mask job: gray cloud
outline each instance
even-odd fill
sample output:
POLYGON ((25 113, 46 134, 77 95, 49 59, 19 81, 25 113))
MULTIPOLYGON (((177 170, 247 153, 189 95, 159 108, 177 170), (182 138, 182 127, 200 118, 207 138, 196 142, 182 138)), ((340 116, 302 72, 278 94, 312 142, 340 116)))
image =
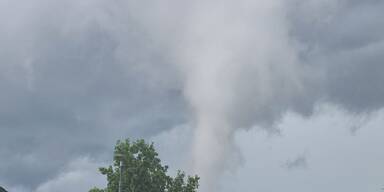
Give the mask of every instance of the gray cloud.
MULTIPOLYGON (((154 46, 148 36, 140 32, 141 26, 125 20, 134 19, 125 15, 108 15, 108 10, 117 5, 103 7, 103 1, 78 3, 74 1, 66 3, 39 1, 23 4, 9 1, 1 8, 7 17, 1 17, 2 22, 0 55, 0 89, 2 93, 0 97, 0 126, 1 130, 0 141, 0 155, 2 160, 0 164, 0 178, 11 185, 20 184, 32 188, 56 174, 59 169, 72 159, 88 153, 94 156, 101 156, 110 149, 116 139, 124 137, 140 137, 153 135, 184 121, 183 110, 184 106, 178 81, 160 49, 154 46), (111 25, 119 25, 111 22, 122 22, 120 30, 111 29, 111 25), (64 12, 61 8, 76 8, 64 12)), ((115 14, 124 14, 117 10, 115 14)))
POLYGON ((291 160, 287 160, 283 166, 285 168, 289 170, 302 169, 306 169, 308 166, 307 158, 306 155, 300 155, 295 158, 291 160))
POLYGON ((378 1, 298 1, 297 6, 293 7, 291 12, 292 24, 292 35, 300 44, 302 63, 309 64, 314 71, 311 71, 315 84, 318 88, 318 94, 321 98, 338 105, 344 107, 354 113, 367 112, 381 108, 384 103, 384 89, 381 85, 384 79, 382 73, 384 69, 383 60, 383 35, 384 29, 383 20, 377 19, 383 16, 382 10, 384 6, 384 2, 378 1))
POLYGON ((68 164, 65 169, 61 174, 54 178, 44 183, 37 188, 36 191, 37 192, 66 191, 89 191, 90 186, 101 187, 105 186, 105 180, 104 176, 98 173, 98 168, 104 165, 93 162, 88 158, 81 158, 73 161, 68 164))
MULTIPOLYGON (((184 97, 186 80, 183 61, 178 58, 178 53, 190 50, 184 40, 188 27, 202 25, 191 23, 205 4, 185 4, 172 0, 160 3, 153 1, 142 2, 130 1, 57 1, 38 0, 29 2, 1 1, 0 6, 0 100, 0 180, 10 185, 21 185, 32 189, 56 175, 70 161, 86 154, 102 159, 109 151, 116 139, 123 137, 148 137, 189 121, 191 111, 184 97)), ((247 128, 255 124, 269 128, 288 111, 294 111, 308 117, 318 102, 329 102, 342 107, 355 114, 372 112, 384 106, 384 78, 383 31, 384 3, 380 1, 309 1, 293 0, 282 9, 288 11, 284 21, 274 18, 261 18, 268 34, 275 24, 282 24, 281 29, 290 31, 288 35, 271 35, 265 52, 261 51, 273 63, 265 68, 251 67, 243 63, 259 61, 253 50, 258 46, 248 45, 247 41, 257 44, 259 32, 256 25, 250 28, 258 33, 243 32, 247 35, 239 40, 250 50, 237 53, 234 61, 244 64, 234 81, 228 81, 233 89, 227 90, 238 94, 238 100, 229 107, 231 111, 227 114, 233 126, 247 128), (284 64, 291 55, 298 55, 293 68, 284 64), (285 51, 292 46, 295 42, 294 53, 285 51), (280 40, 290 45, 280 47, 280 40), (298 81, 301 87, 293 86, 298 81)), ((231 35, 233 31, 224 24, 214 31, 199 31, 213 38, 218 34, 231 35)), ((241 15, 238 19, 247 18, 246 24, 253 23, 253 17, 241 15)), ((205 42, 220 43, 220 37, 205 42)), ((233 9, 232 16, 236 16, 239 12, 233 9)), ((230 11, 236 6, 224 9, 230 11)), ((236 4, 227 1, 226 5, 236 4)))

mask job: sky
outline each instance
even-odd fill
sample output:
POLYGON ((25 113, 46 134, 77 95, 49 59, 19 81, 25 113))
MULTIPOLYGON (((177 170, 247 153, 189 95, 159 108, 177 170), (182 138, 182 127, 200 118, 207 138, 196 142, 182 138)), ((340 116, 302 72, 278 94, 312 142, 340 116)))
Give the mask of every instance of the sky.
POLYGON ((84 0, 80 1, 40 0, 0 0, 0 185, 13 192, 86 191, 94 186, 106 186, 105 178, 97 172, 98 167, 111 163, 113 147, 117 140, 127 138, 154 141, 161 158, 173 174, 179 169, 201 176, 201 192, 257 191, 266 192, 285 191, 372 192, 381 191, 384 186, 384 153, 381 147, 384 143, 384 74, 384 2, 379 0, 201 0, 191 1, 169 0, 84 0))

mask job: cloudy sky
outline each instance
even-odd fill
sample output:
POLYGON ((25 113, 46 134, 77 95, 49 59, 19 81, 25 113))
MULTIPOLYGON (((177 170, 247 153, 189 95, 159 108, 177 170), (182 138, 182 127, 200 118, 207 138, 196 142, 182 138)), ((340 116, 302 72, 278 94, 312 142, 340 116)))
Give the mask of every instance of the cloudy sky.
POLYGON ((171 172, 181 169, 201 175, 201 192, 275 192, 279 191, 300 192, 362 192, 379 192, 384 186, 384 84, 384 0, 199 0, 191 1, 169 0, 66 0, 0 0, 0 186, 4 186, 12 192, 38 192, 85 191, 94 186, 106 186, 105 180, 97 171, 98 167, 111 163, 113 146, 119 138, 144 138, 155 143, 163 161, 171 167, 171 172))

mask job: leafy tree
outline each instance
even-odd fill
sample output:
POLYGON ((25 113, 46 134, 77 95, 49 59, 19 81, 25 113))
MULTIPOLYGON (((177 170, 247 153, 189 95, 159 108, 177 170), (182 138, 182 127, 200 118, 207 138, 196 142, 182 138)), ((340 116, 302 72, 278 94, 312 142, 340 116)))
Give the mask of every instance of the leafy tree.
POLYGON ((153 143, 148 144, 143 140, 138 140, 132 143, 128 140, 124 141, 118 141, 115 147, 114 154, 114 161, 113 165, 99 169, 102 174, 106 175, 108 183, 106 189, 93 188, 88 192, 118 192, 119 184, 121 185, 122 192, 197 192, 198 184, 199 176, 186 176, 184 172, 178 171, 177 175, 174 178, 167 175, 168 166, 163 166, 154 147, 153 143))
POLYGON ((7 192, 4 188, 0 186, 0 192, 7 192))
POLYGON ((92 189, 88 191, 91 192, 103 192, 107 191, 103 189, 99 189, 95 187, 96 188, 92 188, 92 189))

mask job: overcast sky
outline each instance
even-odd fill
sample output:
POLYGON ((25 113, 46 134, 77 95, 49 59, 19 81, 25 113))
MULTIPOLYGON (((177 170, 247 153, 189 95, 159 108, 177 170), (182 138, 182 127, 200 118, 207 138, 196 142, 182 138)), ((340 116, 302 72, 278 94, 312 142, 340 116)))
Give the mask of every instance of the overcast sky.
POLYGON ((111 163, 113 146, 119 138, 144 138, 155 143, 163 161, 171 167, 171 172, 180 169, 201 175, 202 192, 275 192, 279 191, 300 192, 362 192, 380 192, 384 186, 384 109, 384 1, 376 0, 200 0, 192 1, 168 0, 66 0, 0 0, 0 186, 4 186, 12 192, 38 192, 85 191, 94 186, 105 187, 106 181, 97 171, 98 167, 111 163))

